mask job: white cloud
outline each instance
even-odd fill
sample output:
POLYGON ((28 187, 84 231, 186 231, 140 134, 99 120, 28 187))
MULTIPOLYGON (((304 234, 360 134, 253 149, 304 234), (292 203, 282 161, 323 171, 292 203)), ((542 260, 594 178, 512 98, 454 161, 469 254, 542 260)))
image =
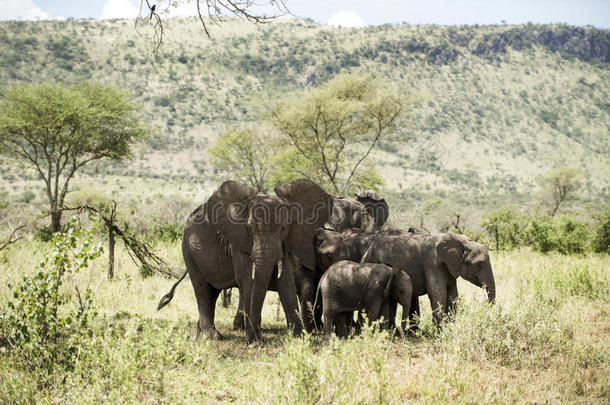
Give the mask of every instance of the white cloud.
POLYGON ((355 27, 362 27, 366 25, 361 17, 355 12, 351 10, 339 10, 330 17, 327 23, 332 26, 355 27))
POLYGON ((138 16, 139 10, 131 1, 127 0, 108 0, 104 5, 102 14, 101 19, 123 18, 135 18, 138 16))
POLYGON ((49 19, 48 14, 43 11, 34 4, 33 0, 4 0, 0 2, 0 20, 10 20, 23 19, 27 20, 38 19, 49 19))

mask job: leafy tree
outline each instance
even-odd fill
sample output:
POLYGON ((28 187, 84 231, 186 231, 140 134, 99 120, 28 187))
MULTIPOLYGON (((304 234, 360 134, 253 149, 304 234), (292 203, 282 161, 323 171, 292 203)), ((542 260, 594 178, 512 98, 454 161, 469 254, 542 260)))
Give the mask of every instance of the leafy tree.
POLYGON ((273 161, 280 147, 277 140, 256 130, 240 129, 233 129, 220 136, 215 144, 207 150, 213 157, 213 165, 218 169, 229 172, 240 180, 262 191, 266 191, 269 187, 270 174, 274 166, 273 161))
POLYGON ((487 214, 483 215, 481 226, 493 241, 496 250, 507 248, 511 249, 520 246, 523 242, 523 235, 527 222, 526 217, 510 207, 502 207, 487 214))
POLYGON ((545 194, 549 197, 551 216, 555 216, 561 204, 572 196, 572 194, 580 188, 582 179, 582 172, 579 168, 573 167, 561 167, 548 171, 538 179, 538 182, 543 189, 545 194))
POLYGON ((307 173, 302 173, 311 179, 321 179, 337 193, 344 193, 353 180, 362 162, 366 159, 382 137, 391 133, 395 122, 403 110, 405 102, 399 94, 389 89, 380 81, 368 75, 340 75, 318 88, 289 95, 279 101, 270 109, 269 120, 281 133, 289 139, 300 156, 308 161, 307 173))
POLYGON ((118 160, 131 156, 131 144, 148 134, 136 115, 138 107, 130 101, 125 93, 113 87, 95 83, 84 82, 70 87, 60 84, 25 85, 12 87, 6 91, 0 105, 0 152, 34 168, 44 181, 51 212, 51 228, 54 233, 61 228, 61 211, 70 182, 77 170, 92 161, 107 158, 118 160))

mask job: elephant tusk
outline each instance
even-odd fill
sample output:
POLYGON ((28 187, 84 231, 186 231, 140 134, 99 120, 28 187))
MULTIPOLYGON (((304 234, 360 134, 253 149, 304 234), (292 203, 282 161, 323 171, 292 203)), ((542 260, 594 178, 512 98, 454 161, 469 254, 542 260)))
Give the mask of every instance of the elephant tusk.
POLYGON ((282 261, 281 259, 279 262, 278 260, 278 273, 277 278, 279 279, 281 276, 283 268, 282 261))
POLYGON ((256 265, 254 261, 252 264, 252 278, 254 281, 256 269, 256 265))

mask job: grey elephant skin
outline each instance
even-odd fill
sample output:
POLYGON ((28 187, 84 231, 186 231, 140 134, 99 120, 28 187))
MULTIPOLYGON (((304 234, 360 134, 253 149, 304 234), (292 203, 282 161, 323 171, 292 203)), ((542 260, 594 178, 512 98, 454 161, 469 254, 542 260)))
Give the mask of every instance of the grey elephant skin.
MULTIPOLYGON (((366 251, 376 237, 383 235, 408 235, 408 232, 397 229, 391 229, 383 231, 369 232, 361 228, 352 228, 346 229, 342 232, 338 232, 330 229, 320 228, 315 233, 316 260, 317 264, 316 275, 316 279, 319 280, 327 269, 333 264, 343 260, 350 260, 356 262, 360 262, 366 251)), ((321 305, 316 307, 316 325, 322 325, 322 311, 321 307, 322 301, 317 302, 321 305)), ((386 318, 390 318, 391 326, 395 323, 389 314, 386 318)), ((353 325, 352 320, 347 320, 348 325, 353 325)), ((359 323, 355 324, 358 330, 359 323)))
POLYGON ((488 253, 485 247, 478 243, 472 241, 465 236, 449 232, 435 235, 421 235, 404 232, 397 235, 381 234, 373 241, 362 258, 362 263, 395 263, 406 270, 410 277, 413 287, 413 298, 411 308, 411 315, 416 312, 419 316, 419 303, 417 297, 428 294, 433 312, 434 323, 438 326, 444 316, 450 312, 455 312, 458 293, 456 279, 462 277, 477 286, 486 288, 489 301, 493 303, 496 295, 495 282, 488 253))
MULTIPOLYGON (((182 250, 187 272, 190 277, 197 301, 199 316, 198 330, 214 338, 221 338, 214 324, 215 304, 221 289, 238 287, 247 343, 262 340, 260 328, 262 308, 267 289, 277 290, 290 328, 294 335, 300 335, 303 325, 301 320, 307 317, 306 308, 313 303, 315 293, 314 276, 315 262, 314 231, 327 221, 332 211, 332 197, 310 180, 301 179, 275 188, 277 197, 261 194, 255 189, 239 182, 229 181, 222 184, 213 194, 206 203, 197 208, 187 219, 182 240, 182 250), (299 316, 297 298, 301 299, 301 312, 299 316)), ((184 278, 185 273, 160 302, 159 310, 171 300, 176 286, 184 278)))
POLYGON ((354 199, 342 197, 332 194, 333 206, 332 214, 323 228, 334 230, 338 232, 343 232, 344 230, 353 228, 362 229, 368 232, 374 232, 380 229, 377 225, 376 220, 367 209, 365 205, 354 199))
POLYGON ((403 305, 403 313, 409 314, 412 297, 412 286, 409 276, 397 267, 393 268, 384 264, 365 263, 361 264, 347 260, 334 263, 325 273, 320 282, 319 289, 323 302, 324 334, 328 337, 332 334, 334 325, 338 336, 343 337, 347 335, 347 328, 346 321, 351 319, 353 311, 365 310, 370 323, 379 319, 382 313, 389 313, 389 300, 391 299, 403 305))
POLYGON ((373 218, 378 228, 381 229, 389 217, 389 207, 386 201, 376 192, 372 190, 364 190, 354 194, 357 201, 364 205, 369 213, 373 218))

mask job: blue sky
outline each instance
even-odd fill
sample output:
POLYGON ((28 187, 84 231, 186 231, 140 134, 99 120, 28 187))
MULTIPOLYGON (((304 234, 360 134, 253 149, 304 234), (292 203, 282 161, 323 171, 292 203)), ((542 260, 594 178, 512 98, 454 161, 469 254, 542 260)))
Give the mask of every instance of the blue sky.
MULTIPOLYGON (((288 8, 296 16, 310 18, 320 23, 330 23, 335 25, 356 26, 406 22, 414 24, 422 23, 447 24, 499 24, 504 21, 509 24, 516 24, 529 22, 540 23, 567 23, 575 25, 591 25, 602 28, 610 28, 610 0, 286 0, 288 8)), ((140 4, 140 0, 0 0, 0 19, 73 18, 135 17, 140 4)), ((195 13, 195 7, 192 2, 175 11, 175 15, 187 15, 195 13)), ((167 0, 148 0, 162 6, 167 4, 167 0)))

